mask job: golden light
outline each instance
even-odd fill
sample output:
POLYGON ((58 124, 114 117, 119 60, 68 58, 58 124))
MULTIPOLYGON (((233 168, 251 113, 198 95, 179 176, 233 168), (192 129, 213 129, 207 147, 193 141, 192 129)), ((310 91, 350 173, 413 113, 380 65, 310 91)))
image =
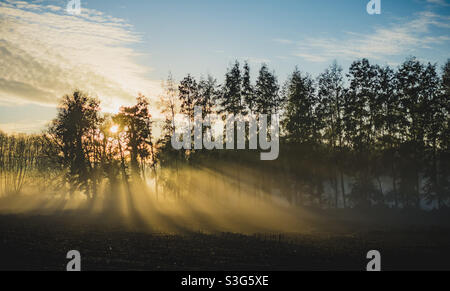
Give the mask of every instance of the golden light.
POLYGON ((119 130, 119 126, 117 125, 113 125, 110 129, 110 131, 111 133, 116 134, 119 130))

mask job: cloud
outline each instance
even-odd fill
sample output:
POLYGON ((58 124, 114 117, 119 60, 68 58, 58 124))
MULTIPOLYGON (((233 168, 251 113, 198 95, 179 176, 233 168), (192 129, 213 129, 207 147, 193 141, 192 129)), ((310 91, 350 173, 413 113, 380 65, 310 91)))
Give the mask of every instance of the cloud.
POLYGON ((267 64, 271 63, 271 60, 266 58, 259 58, 251 57, 247 57, 243 59, 247 60, 249 63, 256 64, 267 64))
POLYGON ((435 4, 443 6, 449 6, 450 4, 449 4, 444 0, 426 0, 428 3, 435 4))
POLYGON ((141 55, 131 47, 141 41, 140 35, 132 31, 132 27, 123 20, 106 15, 99 11, 83 8, 81 15, 68 15, 62 7, 12 0, 0 3, 0 104, 5 102, 18 104, 31 103, 55 106, 61 96, 76 88, 82 89, 98 96, 101 100, 105 109, 116 110, 120 104, 130 104, 139 92, 155 97, 159 91, 159 82, 150 80, 144 76, 151 69, 139 64, 137 60, 141 55))
POLYGON ((285 44, 292 44, 295 42, 293 41, 288 39, 276 38, 277 39, 273 39, 273 41, 278 43, 285 44))
POLYGON ((431 12, 421 12, 415 19, 398 23, 394 23, 388 26, 376 28, 374 32, 365 34, 352 32, 348 31, 343 33, 343 37, 328 38, 324 37, 309 37, 300 42, 287 41, 287 40, 276 42, 287 44, 294 43, 296 47, 293 55, 314 63, 327 62, 336 58, 340 58, 348 60, 365 57, 378 60, 389 60, 390 57, 404 55, 410 55, 414 54, 421 49, 431 49, 437 45, 447 44, 450 40, 448 31, 450 28, 450 17, 446 16, 441 16, 431 12), (443 34, 431 34, 431 27, 443 29, 447 32, 443 34))
POLYGON ((328 58, 320 55, 316 55, 308 53, 300 52, 296 52, 298 53, 294 53, 294 56, 300 57, 307 60, 311 62, 325 62, 329 59, 328 58))
POLYGON ((18 122, 0 123, 0 131, 3 132, 12 134, 16 133, 20 133, 31 134, 40 132, 48 123, 48 121, 46 120, 40 120, 28 119, 26 120, 22 120, 18 122))

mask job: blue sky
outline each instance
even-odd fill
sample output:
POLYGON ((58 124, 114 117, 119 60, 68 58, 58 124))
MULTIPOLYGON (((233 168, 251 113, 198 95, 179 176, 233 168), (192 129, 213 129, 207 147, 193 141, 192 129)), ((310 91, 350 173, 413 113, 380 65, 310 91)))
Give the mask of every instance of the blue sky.
MULTIPOLYGON (((154 70, 150 75, 155 78, 162 78, 170 69, 179 79, 188 71, 198 76, 207 72, 223 75, 228 62, 236 58, 247 59, 257 67, 261 61, 265 61, 278 72, 281 78, 289 73, 295 65, 299 65, 301 69, 315 74, 319 73, 331 60, 319 62, 295 54, 301 51, 297 48, 311 38, 343 41, 360 38, 350 34, 355 33, 368 36, 376 33, 376 29, 389 29, 398 27, 420 18, 420 14, 428 11, 446 17, 449 25, 450 6, 442 1, 416 1, 382 0, 382 15, 370 15, 365 11, 368 1, 362 0, 299 0, 229 0, 225 1, 209 0, 193 0, 123 1, 91 1, 87 4, 97 9, 127 20, 135 26, 136 31, 144 33, 143 42, 138 48, 143 51, 148 50, 152 55, 146 60, 154 70)), ((449 55, 449 42, 443 43, 430 49, 418 49, 399 54, 380 56, 378 62, 395 64, 401 62, 409 52, 429 61, 444 61, 449 55)), ((449 28, 433 27, 426 36, 441 35, 449 36, 449 28)), ((346 64, 350 61, 336 54, 335 58, 346 64)), ((315 50, 305 51, 311 53, 315 50)))
POLYGON ((297 66, 315 77, 335 59, 345 68, 355 59, 365 57, 376 63, 396 66, 409 56, 414 55, 424 61, 436 62, 442 65, 450 55, 450 2, 446 0, 381 0, 382 15, 369 15, 366 11, 367 0, 152 0, 148 1, 136 0, 81 0, 82 15, 68 15, 65 10, 68 1, 12 1, 0 0, 0 81, 0 129, 7 131, 28 132, 38 131, 53 117, 58 97, 76 87, 98 94, 106 110, 115 111, 120 104, 129 104, 139 90, 154 100, 159 93, 160 80, 166 77, 170 70, 177 80, 190 73, 197 77, 210 73, 222 79, 228 65, 235 59, 249 61, 255 73, 263 61, 275 70, 281 82, 297 66))

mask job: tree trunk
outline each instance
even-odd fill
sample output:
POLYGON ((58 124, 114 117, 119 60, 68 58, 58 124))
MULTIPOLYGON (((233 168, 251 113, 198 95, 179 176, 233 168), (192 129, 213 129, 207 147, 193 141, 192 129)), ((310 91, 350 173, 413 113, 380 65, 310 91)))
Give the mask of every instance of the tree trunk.
POLYGON ((345 210, 346 206, 346 196, 344 180, 344 175, 342 171, 340 172, 341 188, 343 203, 343 207, 345 210))

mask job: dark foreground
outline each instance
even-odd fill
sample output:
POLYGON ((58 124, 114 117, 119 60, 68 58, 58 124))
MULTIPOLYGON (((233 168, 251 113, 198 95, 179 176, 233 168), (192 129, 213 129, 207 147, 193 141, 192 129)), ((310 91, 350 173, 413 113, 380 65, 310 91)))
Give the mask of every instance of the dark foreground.
POLYGON ((198 233, 186 233, 182 235, 159 234, 125 230, 122 226, 111 227, 97 219, 96 224, 70 215, 32 216, 2 215, 0 219, 0 270, 65 270, 67 262, 66 253, 70 250, 80 250, 83 270, 237 270, 365 270, 367 262, 366 255, 369 250, 380 250, 382 257, 382 269, 387 270, 450 270, 450 228, 443 226, 405 226, 380 230, 378 226, 371 229, 352 227, 334 232, 329 230, 306 234, 264 234, 246 235, 223 233, 213 235, 198 233))

